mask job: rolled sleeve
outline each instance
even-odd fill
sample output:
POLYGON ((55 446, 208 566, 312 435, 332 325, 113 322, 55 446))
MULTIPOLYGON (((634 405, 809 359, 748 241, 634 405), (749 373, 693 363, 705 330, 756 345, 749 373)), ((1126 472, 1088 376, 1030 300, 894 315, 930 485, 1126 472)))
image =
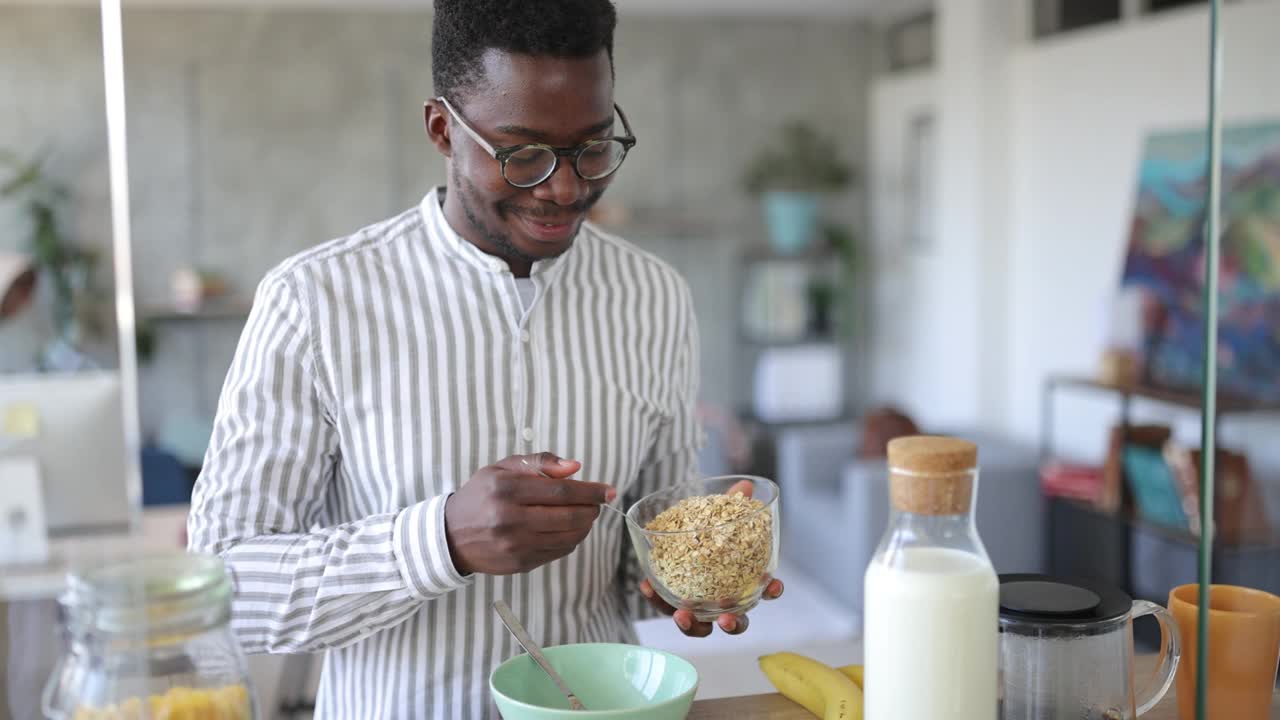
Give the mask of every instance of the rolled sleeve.
POLYGON ((423 599, 430 599, 470 584, 474 581, 474 576, 463 576, 454 565, 448 547, 444 511, 448 495, 441 495, 407 507, 396 516, 393 529, 393 543, 396 549, 398 566, 403 578, 414 593, 423 599))

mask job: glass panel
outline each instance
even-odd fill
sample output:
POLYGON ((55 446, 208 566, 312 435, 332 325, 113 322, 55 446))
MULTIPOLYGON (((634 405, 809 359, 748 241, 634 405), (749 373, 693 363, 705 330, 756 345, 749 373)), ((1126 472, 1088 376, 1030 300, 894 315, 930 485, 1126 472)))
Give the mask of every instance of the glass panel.
POLYGON ((6 3, 0 10, 0 82, 5 100, 0 122, 0 717, 43 717, 39 695, 63 647, 54 599, 69 568, 96 563, 109 537, 126 546, 130 529, 138 529, 139 477, 136 437, 136 377, 128 357, 134 339, 130 327, 120 325, 118 310, 128 302, 129 279, 120 282, 119 268, 128 266, 128 254, 113 226, 112 203, 119 186, 111 180, 101 13, 94 4, 6 3))
POLYGON ((1047 36, 1100 24, 1118 21, 1121 17, 1123 4, 1118 0, 1035 0, 1034 28, 1036 36, 1047 36))
POLYGON ((22 516, 20 536, 3 550, 46 558, 36 538, 80 535, 130 527, 136 471, 128 429, 134 379, 121 362, 122 337, 117 327, 117 290, 104 101, 101 26, 97 8, 10 6, 0 9, 4 19, 0 33, 0 84, 8 89, 4 123, 0 124, 0 291, 4 308, 0 323, 0 462, 7 463, 0 479, 16 478, 1 496, 25 498, 28 484, 43 507, 5 508, 4 517, 22 516))
POLYGON ((1149 12, 1159 12, 1167 10, 1191 5, 1202 4, 1207 4, 1205 0, 1149 0, 1146 7, 1149 12))
MULTIPOLYGON (((1280 266, 1280 245, 1270 241, 1280 230, 1280 106, 1257 95, 1266 74, 1262 67, 1280 61, 1280 50, 1252 25, 1280 20, 1275 5, 1215 2, 1221 65, 1219 92, 1211 96, 1221 117, 1219 230, 1221 270, 1217 275, 1217 426, 1212 436, 1218 440, 1213 469, 1199 471, 1215 481, 1204 488, 1202 498, 1212 493, 1212 508, 1200 507, 1206 524, 1211 513, 1214 533, 1202 536, 1200 587, 1177 589, 1171 601, 1184 626, 1195 621, 1197 650, 1184 674, 1196 669, 1197 717, 1270 717, 1280 711, 1280 697, 1276 697, 1277 663, 1280 659, 1280 458, 1275 453, 1273 440, 1280 414, 1280 335, 1280 287, 1273 281, 1280 266), (1258 410, 1253 413, 1233 412, 1229 407, 1242 403, 1258 410)), ((1180 687, 1191 688, 1190 677, 1181 677, 1180 687)))

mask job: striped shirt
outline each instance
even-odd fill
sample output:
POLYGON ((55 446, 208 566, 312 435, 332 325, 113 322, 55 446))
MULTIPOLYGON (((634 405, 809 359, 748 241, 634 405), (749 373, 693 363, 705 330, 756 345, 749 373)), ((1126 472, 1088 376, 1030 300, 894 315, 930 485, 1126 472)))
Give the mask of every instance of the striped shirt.
POLYGON ((701 435, 694 413, 698 366, 697 332, 687 286, 672 267, 587 223, 568 252, 532 267, 533 298, 526 308, 506 263, 480 251, 448 227, 437 188, 410 212, 302 253, 273 270, 262 281, 221 395, 217 418, 189 520, 190 548, 224 557, 235 586, 232 626, 247 652, 326 653, 317 705, 317 718, 496 718, 488 696, 488 674, 519 650, 490 607, 502 597, 541 644, 635 640, 632 622, 647 611, 637 589, 640 573, 619 516, 605 512, 575 553, 523 575, 463 577, 450 560, 444 526, 444 501, 478 469, 508 456, 546 450, 583 462, 579 478, 614 484, 625 502, 692 473, 701 435))

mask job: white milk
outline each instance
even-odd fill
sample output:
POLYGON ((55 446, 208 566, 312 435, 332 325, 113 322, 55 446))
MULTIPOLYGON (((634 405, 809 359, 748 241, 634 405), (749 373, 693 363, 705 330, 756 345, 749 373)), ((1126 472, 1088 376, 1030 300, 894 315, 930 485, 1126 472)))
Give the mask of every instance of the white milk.
POLYGON ((901 551, 899 567, 884 566, 878 556, 869 566, 865 578, 865 720, 992 720, 997 717, 998 667, 998 579, 987 560, 964 551, 936 548, 910 548, 901 551))

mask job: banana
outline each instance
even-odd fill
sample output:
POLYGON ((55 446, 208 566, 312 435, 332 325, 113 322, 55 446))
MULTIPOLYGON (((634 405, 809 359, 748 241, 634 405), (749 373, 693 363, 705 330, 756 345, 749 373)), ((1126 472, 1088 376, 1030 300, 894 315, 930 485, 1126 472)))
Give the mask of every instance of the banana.
POLYGON ((803 707, 812 714, 821 718, 825 712, 825 701, 818 689, 795 668, 793 664, 786 662, 782 654, 774 654, 759 658, 759 665, 773 685, 785 696, 803 707))
POLYGON ((846 665, 835 668, 840 672, 851 679, 860 689, 864 688, 864 667, 861 665, 846 665))
POLYGON ((759 659, 760 666, 777 689, 785 696, 804 707, 811 713, 824 720, 862 720, 862 692, 852 679, 833 668, 810 658, 793 653, 783 652, 764 656, 759 659))

